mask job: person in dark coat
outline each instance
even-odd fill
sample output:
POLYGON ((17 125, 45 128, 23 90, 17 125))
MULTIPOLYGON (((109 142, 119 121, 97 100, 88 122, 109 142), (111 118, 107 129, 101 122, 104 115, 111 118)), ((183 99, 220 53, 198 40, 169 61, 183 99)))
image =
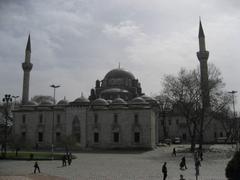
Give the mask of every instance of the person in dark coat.
POLYGON ((40 168, 37 161, 36 161, 34 165, 34 175, 36 172, 37 169, 40 174, 40 168))
POLYGON ((176 157, 176 149, 174 147, 173 150, 172 155, 176 157))
POLYGON ((72 156, 71 152, 70 152, 67 157, 68 163, 68 165, 71 165, 72 161, 72 156))
POLYGON ((186 170, 187 169, 185 156, 181 159, 180 166, 180 170, 186 170), (183 169, 184 168, 186 169, 183 169))
POLYGON ((203 154, 202 150, 200 151, 199 152, 199 157, 202 162, 203 160, 203 154))
POLYGON ((163 166, 162 166, 163 180, 166 180, 167 176, 167 169, 166 165, 167 163, 165 161, 163 166))
POLYGON ((66 166, 66 159, 67 161, 66 155, 63 155, 62 158, 62 165, 63 167, 66 166))
POLYGON ((197 160, 195 164, 196 175, 195 173, 196 177, 200 175, 199 168, 201 165, 200 160, 197 160))
POLYGON ((179 180, 186 180, 185 177, 184 179, 182 174, 181 173, 180 178, 179 180))

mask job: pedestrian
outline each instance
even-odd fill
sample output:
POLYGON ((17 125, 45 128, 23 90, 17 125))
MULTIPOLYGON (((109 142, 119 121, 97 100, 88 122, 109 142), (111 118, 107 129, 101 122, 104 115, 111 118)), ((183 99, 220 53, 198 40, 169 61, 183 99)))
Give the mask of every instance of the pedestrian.
POLYGON ((167 176, 167 169, 166 165, 167 163, 165 161, 163 166, 162 166, 163 180, 166 180, 167 176))
POLYGON ((184 179, 182 174, 181 173, 180 178, 179 180, 186 180, 185 177, 184 179))
POLYGON ((197 160, 195 164, 196 175, 195 173, 196 177, 196 178, 200 175, 199 168, 201 165, 200 160, 197 160))
POLYGON ((181 159, 180 166, 180 170, 186 170, 187 169, 185 156, 181 159), (186 169, 183 169, 184 168, 186 169))
POLYGON ((36 172, 37 169, 40 174, 40 168, 37 161, 36 161, 34 165, 34 175, 36 172))
POLYGON ((199 152, 199 157, 202 162, 203 160, 203 153, 201 149, 199 152))
POLYGON ((71 152, 70 152, 67 157, 68 163, 68 165, 71 165, 72 161, 72 156, 71 152))
POLYGON ((172 155, 176 157, 176 149, 174 147, 173 150, 172 155))
POLYGON ((17 158, 18 155, 18 151, 19 153, 20 149, 18 146, 16 149, 16 150, 15 154, 17 158))
POLYGON ((62 165, 63 167, 66 166, 66 155, 63 155, 62 158, 62 165))
POLYGON ((198 158, 198 153, 195 149, 194 154, 194 162, 196 162, 198 158))

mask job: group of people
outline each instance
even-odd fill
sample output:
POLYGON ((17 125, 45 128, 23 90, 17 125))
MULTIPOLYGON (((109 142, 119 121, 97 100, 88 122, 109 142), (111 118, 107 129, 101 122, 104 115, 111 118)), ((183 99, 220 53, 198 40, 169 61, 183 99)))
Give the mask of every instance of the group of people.
MULTIPOLYGON (((165 161, 162 167, 163 179, 164 180, 166 180, 167 176, 167 165, 166 167, 167 163, 165 161)), ((182 174, 180 174, 180 179, 178 180, 185 180, 182 174)))
MULTIPOLYGON (((195 151, 194 154, 194 159, 196 174, 195 173, 196 177, 197 178, 200 174, 199 169, 201 165, 200 159, 202 162, 203 160, 203 152, 199 150, 200 151, 195 151)), ((183 156, 179 165, 180 166, 180 170, 185 170, 187 169, 186 160, 185 156, 183 156)), ((167 163, 165 161, 162 167, 163 179, 164 180, 166 180, 167 176, 167 165, 166 167, 167 163)), ((171 155, 176 157, 177 153, 176 154, 176 150, 174 147, 171 155)), ((178 180, 185 180, 182 174, 180 174, 180 179, 178 180)))
POLYGON ((70 153, 66 153, 66 154, 62 156, 62 165, 63 167, 67 165, 67 161, 69 166, 70 166, 72 162, 72 156, 71 151, 70 153))
MULTIPOLYGON (((72 161, 72 155, 70 151, 70 153, 68 152, 62 156, 62 165, 63 167, 67 165, 68 162, 69 167, 71 165, 72 161)), ((40 169, 39 165, 37 161, 35 161, 34 166, 34 175, 38 170, 38 173, 40 173, 40 169)))

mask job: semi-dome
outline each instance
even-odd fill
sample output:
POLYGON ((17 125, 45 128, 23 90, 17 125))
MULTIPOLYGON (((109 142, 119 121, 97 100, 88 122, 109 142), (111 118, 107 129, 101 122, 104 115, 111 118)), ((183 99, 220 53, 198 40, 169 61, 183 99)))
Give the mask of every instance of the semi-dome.
POLYGON ((89 103, 89 100, 86 98, 82 96, 74 100, 74 103, 89 103))
POLYGON ((106 100, 102 98, 97 98, 99 99, 94 100, 92 104, 92 105, 97 106, 105 106, 110 104, 106 101, 106 100))
POLYGON ((120 105, 124 105, 127 104, 126 101, 125 101, 121 98, 120 97, 115 99, 112 101, 112 104, 120 105))
POLYGON ((119 78, 130 79, 135 79, 134 75, 132 73, 120 68, 116 69, 114 69, 110 71, 106 74, 104 79, 115 79, 119 78))
POLYGON ((137 97, 135 98, 129 103, 134 104, 147 104, 147 102, 141 97, 137 97))
POLYGON ((58 105, 67 105, 68 103, 69 102, 65 99, 60 100, 57 104, 58 105))
POLYGON ((147 102, 155 104, 157 104, 157 100, 155 98, 145 95, 141 96, 141 98, 142 98, 147 102))

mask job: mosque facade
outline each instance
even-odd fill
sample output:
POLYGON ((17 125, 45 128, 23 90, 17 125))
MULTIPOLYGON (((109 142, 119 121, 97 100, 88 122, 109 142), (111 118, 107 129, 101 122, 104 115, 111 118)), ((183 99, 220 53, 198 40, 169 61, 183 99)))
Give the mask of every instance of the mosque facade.
MULTIPOLYGON (((101 148, 105 149, 112 148, 154 148, 163 136, 163 119, 159 107, 159 103, 153 98, 145 95, 142 91, 141 84, 137 78, 130 72, 119 67, 108 72, 102 80, 96 80, 94 88, 90 90, 90 96, 86 98, 82 96, 69 103, 66 99, 61 100, 55 104, 51 101, 47 100, 43 100, 39 102, 29 100, 29 90, 30 72, 33 66, 31 63, 31 42, 29 35, 25 55, 25 61, 22 66, 24 72, 22 105, 14 109, 14 120, 13 133, 19 142, 32 147, 36 146, 44 148, 52 146, 58 147, 65 146, 73 141, 80 148, 101 148)), ((180 137, 185 142, 189 142, 190 139, 185 119, 180 114, 173 112, 164 117, 166 122, 165 127, 168 132, 169 138, 180 137)), ((217 137, 225 136, 221 126, 214 121, 205 132, 204 136, 205 142, 214 142, 217 137)))

